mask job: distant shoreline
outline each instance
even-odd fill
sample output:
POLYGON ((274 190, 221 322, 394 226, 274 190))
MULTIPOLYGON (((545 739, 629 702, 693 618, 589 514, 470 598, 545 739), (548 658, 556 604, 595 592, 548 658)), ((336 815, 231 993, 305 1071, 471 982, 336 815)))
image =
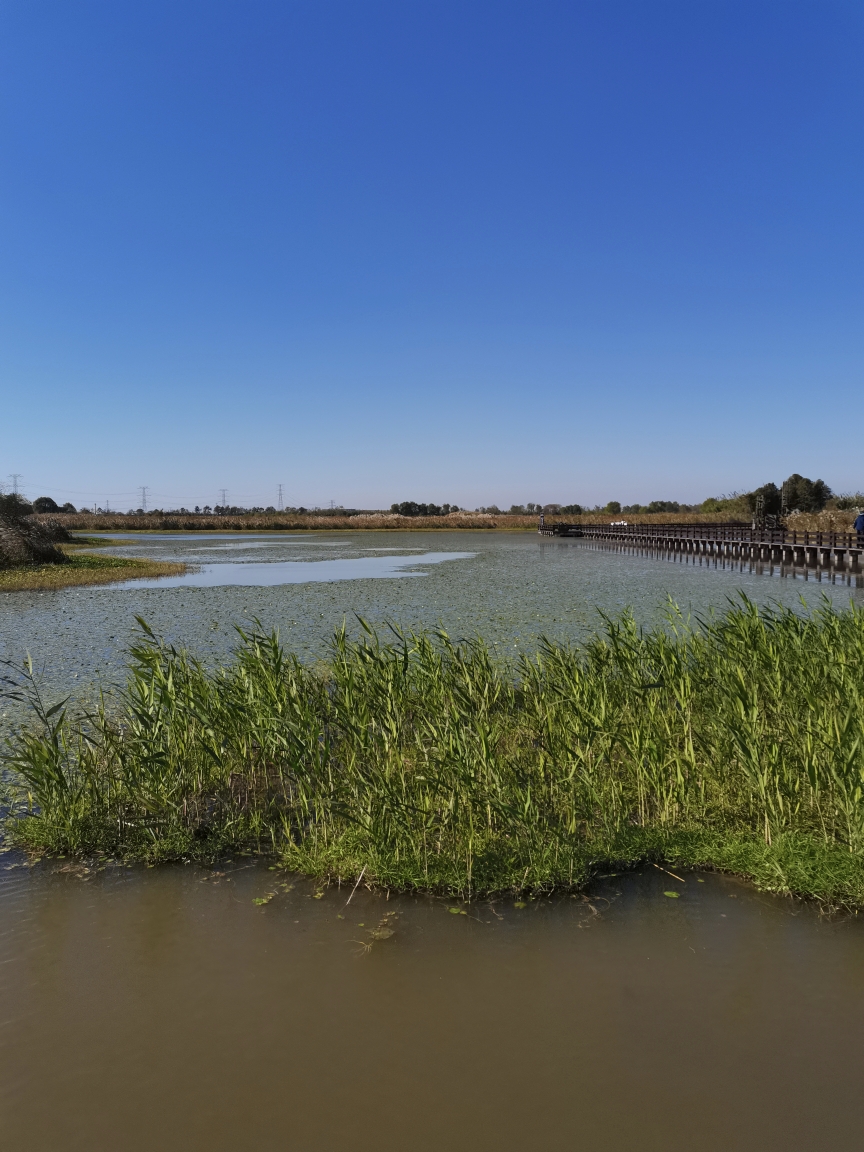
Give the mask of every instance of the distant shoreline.
MULTIPOLYGON (((59 522, 70 531, 155 533, 174 532, 290 532, 379 531, 420 532, 480 531, 537 532, 539 515, 494 514, 462 512, 441 516, 403 516, 391 513, 340 515, 329 513, 253 513, 238 515, 154 513, 135 515, 81 513, 38 516, 37 520, 59 522)), ((579 515, 546 513, 546 523, 605 524, 624 519, 631 524, 717 524, 739 522, 740 518, 725 513, 647 513, 626 515, 592 512, 579 515)), ((855 515, 854 511, 827 511, 790 517, 789 526, 805 530, 850 531, 855 515)))

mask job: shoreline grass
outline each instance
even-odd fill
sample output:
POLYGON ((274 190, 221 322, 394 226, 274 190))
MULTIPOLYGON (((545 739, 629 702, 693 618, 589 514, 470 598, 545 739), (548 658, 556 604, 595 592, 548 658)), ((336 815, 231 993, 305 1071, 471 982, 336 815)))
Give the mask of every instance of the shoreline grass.
POLYGON ((63 550, 69 552, 70 550, 85 549, 94 549, 106 547, 110 547, 116 545, 116 541, 107 536, 89 536, 80 534, 70 537, 72 538, 62 544, 63 550))
POLYGON ((598 635, 581 647, 548 643, 511 666, 495 664, 481 640, 455 644, 443 633, 393 634, 386 643, 370 627, 359 642, 337 633, 328 661, 311 669, 281 648, 275 635, 238 631, 238 649, 231 665, 212 673, 192 656, 161 643, 144 625, 130 656, 128 685, 117 703, 85 713, 70 705, 48 707, 25 672, 6 692, 30 699, 33 722, 11 737, 4 764, 19 784, 19 810, 5 825, 9 841, 41 853, 102 853, 137 860, 207 859, 242 850, 270 854, 295 871, 344 881, 360 876, 389 889, 436 891, 470 898, 495 892, 579 888, 597 871, 645 862, 736 872, 768 890, 806 896, 836 908, 864 908, 864 608, 761 609, 745 598, 705 621, 686 621, 671 605, 666 629, 640 630, 629 613, 605 621, 598 635))
POLYGON ((66 563, 34 566, 0 571, 0 592, 57 590, 70 587, 100 585, 133 579, 158 577, 183 574, 187 569, 186 564, 148 560, 140 560, 109 556, 96 556, 77 551, 77 547, 90 546, 76 541, 75 545, 65 544, 61 546, 68 558, 66 563))

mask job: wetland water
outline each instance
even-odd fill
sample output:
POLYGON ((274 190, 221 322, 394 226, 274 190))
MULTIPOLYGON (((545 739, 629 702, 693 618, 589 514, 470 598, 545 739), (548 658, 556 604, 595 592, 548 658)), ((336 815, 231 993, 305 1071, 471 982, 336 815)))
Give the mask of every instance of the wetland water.
POLYGON ((333 887, 316 900, 314 887, 242 861, 221 866, 222 876, 191 865, 78 874, 62 861, 45 862, 28 871, 7 856, 0 872, 0 1090, 5 1147, 41 1152, 257 1149, 302 1152, 348 1147, 363 1152, 454 1149, 698 1152, 853 1149, 861 1147, 860 1091, 864 1018, 864 923, 821 921, 813 908, 758 894, 732 878, 687 875, 683 884, 658 871, 598 880, 587 898, 467 905, 463 916, 443 901, 358 892, 347 908, 348 890, 333 887))
MULTIPOLYGON (((220 865, 220 875, 192 865, 90 871, 70 861, 44 861, 30 869, 8 853, 0 864, 0 1145, 40 1152, 258 1149, 303 1152, 346 1147, 363 1151, 463 1149, 685 1152, 850 1149, 861 1147, 860 1085, 864 1064, 864 921, 821 921, 815 909, 761 894, 729 877, 684 875, 684 884, 659 871, 597 880, 588 897, 473 905, 452 913, 443 901, 369 893, 327 890, 244 861, 220 865)), ((50 693, 116 680, 139 613, 161 634, 216 662, 231 652, 234 622, 279 626, 285 645, 314 660, 343 619, 445 627, 454 638, 482 633, 502 656, 535 647, 539 635, 579 639, 597 626, 597 608, 614 613, 629 605, 643 623, 658 622, 668 594, 686 611, 705 613, 742 589, 758 602, 862 598, 861 588, 601 550, 574 541, 481 532, 253 537, 114 537, 114 553, 186 560, 202 571, 181 581, 1 596, 0 637, 6 656, 30 651, 50 693)))
POLYGON ((124 653, 135 631, 135 614, 143 616, 157 633, 213 662, 225 659, 236 640, 232 625, 257 617, 265 628, 279 627, 284 645, 308 660, 324 655, 331 635, 345 620, 356 632, 355 612, 378 626, 389 620, 407 627, 442 625, 454 639, 481 633, 502 656, 535 649, 539 636, 580 640, 599 625, 598 608, 614 614, 629 605, 642 623, 659 622, 667 595, 687 611, 704 613, 742 590, 759 603, 775 599, 794 606, 802 594, 814 605, 823 593, 839 604, 864 601, 864 589, 812 572, 808 580, 772 575, 770 567, 724 568, 711 561, 691 563, 601 549, 578 540, 556 540, 529 533, 478 532, 338 533, 308 535, 237 535, 221 534, 112 536, 109 552, 116 555, 179 560, 201 568, 185 577, 55 591, 0 593, 0 655, 19 658, 29 650, 49 692, 74 692, 99 681, 109 684, 121 676, 124 653))

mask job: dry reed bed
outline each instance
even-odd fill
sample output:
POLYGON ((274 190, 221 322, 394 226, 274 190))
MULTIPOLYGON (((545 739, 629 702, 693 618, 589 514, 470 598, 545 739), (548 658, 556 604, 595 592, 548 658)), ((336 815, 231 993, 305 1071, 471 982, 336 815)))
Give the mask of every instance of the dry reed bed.
MULTIPOLYGON (((586 525, 607 525, 614 522, 624 521, 628 524, 667 524, 676 525, 699 524, 743 524, 749 526, 751 522, 749 515, 741 513, 736 516, 728 513, 696 513, 620 514, 616 515, 591 513, 578 516, 547 515, 546 523, 562 522, 586 525)), ((853 510, 841 511, 829 510, 818 513, 796 513, 786 518, 786 527, 790 530, 851 532, 857 513, 853 510)))
POLYGON ((857 510, 827 510, 819 513, 796 513, 788 517, 786 521, 786 526, 789 530, 806 531, 839 532, 852 532, 855 519, 858 514, 857 510))
MULTIPOLYGON (((63 516, 63 525, 73 531, 293 531, 375 530, 384 531, 510 530, 537 531, 539 516, 474 513, 456 513, 438 517, 407 517, 389 513, 349 516, 302 514, 251 514, 239 516, 161 515, 155 513, 138 516, 80 514, 63 516)), ((702 524, 749 523, 749 518, 725 513, 674 513, 630 514, 588 513, 580 515, 548 514, 547 523, 562 522, 589 525, 602 525, 624 519, 630 524, 702 524)), ((856 514, 849 510, 791 516, 787 526, 801 530, 850 531, 856 514)))
MULTIPOLYGON (((420 531, 474 530, 483 529, 537 531, 540 516, 473 513, 459 513, 436 517, 407 517, 389 513, 349 516, 286 514, 271 515, 213 516, 147 514, 140 516, 77 514, 64 517, 63 522, 72 531, 318 531, 341 530, 420 531)), ((579 516, 546 515, 547 523, 561 522, 588 524, 604 524, 623 519, 630 523, 727 523, 734 519, 725 514, 646 514, 630 516, 591 513, 579 516)))
POLYGON ((388 513, 348 516, 301 514, 250 514, 243 515, 169 515, 149 514, 138 516, 78 514, 64 517, 64 522, 70 530, 97 531, 232 531, 274 531, 395 530, 399 531, 509 528, 537 530, 538 518, 523 516, 494 516, 478 513, 460 513, 437 517, 406 517, 388 513))
POLYGON ((29 696, 34 721, 11 739, 5 762, 19 786, 17 814, 6 829, 15 841, 38 851, 97 852, 150 861, 250 849, 275 854, 288 866, 323 877, 358 877, 389 887, 463 893, 579 886, 598 867, 646 860, 731 870, 752 876, 764 888, 813 896, 833 906, 864 907, 864 609, 760 610, 745 599, 723 614, 692 626, 670 608, 668 628, 641 632, 630 615, 606 621, 600 634, 579 649, 548 643, 513 667, 498 666, 480 641, 456 645, 445 634, 336 636, 328 662, 312 669, 281 649, 276 636, 243 632, 231 666, 212 674, 191 656, 160 643, 144 626, 130 659, 128 687, 120 700, 91 710, 46 707, 26 675, 8 690, 29 696))

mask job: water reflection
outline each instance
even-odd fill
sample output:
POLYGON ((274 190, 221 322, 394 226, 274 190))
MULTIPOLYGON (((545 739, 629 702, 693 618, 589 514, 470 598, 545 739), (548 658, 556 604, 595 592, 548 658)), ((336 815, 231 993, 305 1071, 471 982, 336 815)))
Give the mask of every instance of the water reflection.
POLYGON ((785 563, 776 561, 724 556, 713 556, 668 549, 580 541, 579 546, 589 551, 618 552, 686 566, 753 575, 775 577, 830 584, 839 584, 858 589, 864 589, 864 573, 858 568, 853 569, 848 566, 785 563))
MULTIPOLYGON (((227 562, 204 564, 194 571, 178 576, 159 578, 159 587, 200 587, 245 586, 271 587, 280 585, 423 576, 427 575, 422 566, 473 558, 476 554, 472 552, 432 552, 419 555, 399 556, 394 555, 311 561, 227 562)), ((152 586, 153 580, 132 580, 111 587, 122 590, 152 586)))

